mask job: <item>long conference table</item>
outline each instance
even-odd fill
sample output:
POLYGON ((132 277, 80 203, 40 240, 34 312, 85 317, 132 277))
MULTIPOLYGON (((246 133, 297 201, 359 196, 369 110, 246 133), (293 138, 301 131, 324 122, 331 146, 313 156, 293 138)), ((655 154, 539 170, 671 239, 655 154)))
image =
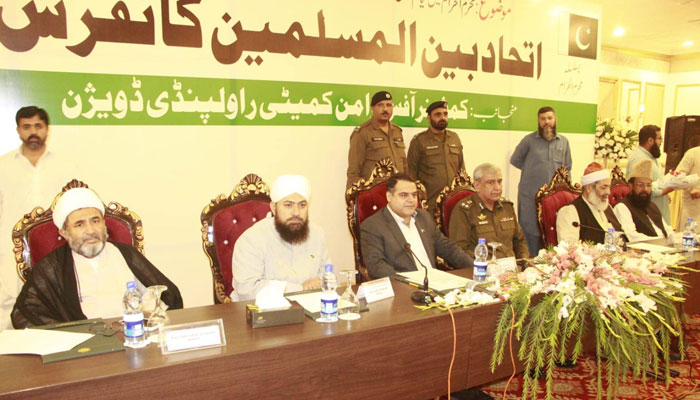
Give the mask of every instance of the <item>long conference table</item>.
MULTIPOLYGON (((328 399, 357 398, 377 399, 386 398, 427 399, 447 393, 447 376, 453 349, 453 330, 450 314, 437 310, 420 311, 409 298, 416 289, 404 283, 392 281, 395 297, 370 304, 360 320, 323 324, 306 318, 303 324, 252 329, 247 323, 245 303, 222 304, 168 311, 172 324, 223 318, 226 340, 226 347, 163 355, 154 343, 146 347, 46 364, 36 355, 0 355, 0 396, 12 398, 149 398, 269 398, 328 399)), ((504 303, 499 303, 454 311, 457 340, 456 356, 451 376, 452 391, 476 386, 509 376, 513 369, 508 357, 493 375, 488 369, 496 323, 504 303)))
MULTIPOLYGON (((448 312, 436 310, 420 311, 409 298, 415 288, 400 282, 392 281, 395 297, 370 304, 370 311, 362 313, 362 319, 327 324, 317 323, 308 318, 301 324, 252 329, 247 323, 245 303, 222 304, 168 311, 172 324, 223 318, 227 345, 223 347, 163 355, 154 343, 147 347, 46 364, 36 355, 0 355, 0 398, 122 398, 155 396, 161 398, 283 398, 381 399, 386 398, 427 399, 447 393, 447 375, 453 348, 452 322, 448 312)), ((495 327, 505 303, 498 303, 454 311, 457 341, 456 354, 451 376, 452 391, 477 386, 507 377, 513 372, 507 348, 503 363, 492 374, 489 370, 495 327)), ((700 311, 700 273, 689 273, 685 278, 691 286, 684 309, 690 315, 700 311)), ((696 250, 686 265, 694 267, 700 266, 700 256, 696 250)))

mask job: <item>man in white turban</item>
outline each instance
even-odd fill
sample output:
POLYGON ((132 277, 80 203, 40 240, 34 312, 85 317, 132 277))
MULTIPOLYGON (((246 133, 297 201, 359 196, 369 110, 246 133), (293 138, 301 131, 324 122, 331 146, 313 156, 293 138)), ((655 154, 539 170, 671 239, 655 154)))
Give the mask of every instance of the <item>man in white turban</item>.
POLYGON ((54 323, 104 317, 116 317, 122 314, 122 299, 128 281, 136 281, 143 292, 147 286, 164 285, 168 288, 162 297, 169 308, 182 308, 182 300, 178 288, 154 266, 135 248, 126 244, 107 242, 108 236, 104 218, 104 205, 95 192, 86 188, 74 188, 63 193, 54 206, 53 221, 67 243, 41 259, 33 268, 15 303, 11 317, 15 329, 54 323))
POLYGON ((618 232, 623 231, 609 203, 611 179, 609 171, 596 162, 592 162, 587 166, 581 179, 583 194, 573 201, 559 210, 556 221, 557 235, 558 240, 573 243, 579 240, 603 244, 605 235, 609 228, 613 228, 618 232))
POLYGON ((237 240, 233 251, 232 264, 233 277, 232 282, 233 290, 231 297, 233 301, 254 299, 258 292, 272 281, 285 281, 285 292, 290 292, 320 288, 320 277, 324 271, 324 265, 331 263, 326 249, 324 232, 318 227, 309 223, 308 215, 311 196, 309 181, 301 175, 281 175, 272 185, 270 206, 271 214, 246 230, 237 240))

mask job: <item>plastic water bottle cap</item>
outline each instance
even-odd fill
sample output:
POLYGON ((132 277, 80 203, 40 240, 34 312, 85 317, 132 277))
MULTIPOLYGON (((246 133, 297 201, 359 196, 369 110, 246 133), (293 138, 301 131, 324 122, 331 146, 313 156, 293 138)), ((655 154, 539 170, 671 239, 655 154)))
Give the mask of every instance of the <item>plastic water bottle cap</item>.
POLYGON ((613 233, 615 231, 614 228, 610 228, 609 227, 608 232, 613 233))
POLYGON ((332 264, 328 264, 324 266, 325 272, 333 272, 333 266, 332 264))
POLYGON ((485 244, 485 238, 479 238, 478 240, 478 244, 485 244))
POLYGON ((694 221, 693 220, 693 218, 692 217, 688 217, 687 221, 690 222, 694 221))
POLYGON ((136 282, 132 281, 128 281, 127 284, 127 289, 135 289, 136 287, 136 282))

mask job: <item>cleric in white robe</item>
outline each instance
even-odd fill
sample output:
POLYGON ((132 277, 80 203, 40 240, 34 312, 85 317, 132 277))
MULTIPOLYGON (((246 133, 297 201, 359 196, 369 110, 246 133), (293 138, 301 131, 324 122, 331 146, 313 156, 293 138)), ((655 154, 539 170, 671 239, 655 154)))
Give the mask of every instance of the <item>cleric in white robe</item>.
POLYGON ((75 188, 67 191, 58 199, 53 212, 53 221, 67 243, 41 259, 33 268, 16 301, 12 313, 12 323, 15 328, 20 328, 86 319, 116 317, 122 314, 122 299, 128 281, 137 281, 142 289, 154 285, 166 285, 168 290, 161 297, 170 309, 182 308, 183 304, 178 288, 154 266, 133 246, 109 242, 104 219, 104 205, 95 192, 86 188, 75 188))

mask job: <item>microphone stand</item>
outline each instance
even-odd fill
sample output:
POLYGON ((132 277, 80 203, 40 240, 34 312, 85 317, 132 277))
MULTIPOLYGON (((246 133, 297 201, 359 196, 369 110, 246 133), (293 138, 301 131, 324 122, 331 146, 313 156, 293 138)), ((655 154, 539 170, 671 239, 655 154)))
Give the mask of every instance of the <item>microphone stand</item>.
POLYGON ((415 302, 424 304, 428 305, 434 302, 434 297, 430 293, 429 289, 428 274, 428 269, 418 258, 412 250, 409 243, 405 243, 404 248, 408 255, 412 258, 417 269, 419 264, 425 271, 425 275, 423 284, 423 288, 415 292, 411 295, 411 299, 415 302))
MULTIPOLYGON (((608 232, 600 228, 592 226, 585 225, 580 223, 576 221, 572 221, 572 226, 578 228, 585 228, 601 232, 607 234, 608 232)), ((622 251, 626 251, 628 250, 626 237, 623 231, 621 239, 622 243, 622 251)))

